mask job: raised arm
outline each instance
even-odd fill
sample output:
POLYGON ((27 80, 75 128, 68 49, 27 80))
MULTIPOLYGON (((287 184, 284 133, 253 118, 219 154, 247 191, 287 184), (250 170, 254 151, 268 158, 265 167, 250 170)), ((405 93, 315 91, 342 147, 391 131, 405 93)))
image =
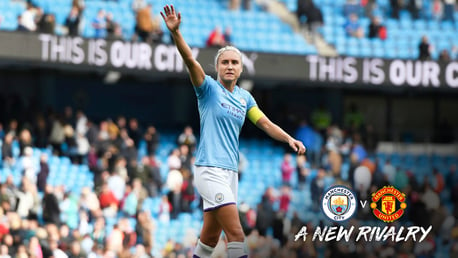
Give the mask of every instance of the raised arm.
POLYGON ((302 142, 293 138, 281 128, 277 125, 272 122, 257 106, 251 108, 248 112, 247 116, 251 122, 255 124, 255 125, 262 130, 272 138, 279 141, 283 142, 288 143, 293 150, 299 154, 305 154, 306 149, 302 142))
POLYGON ((162 16, 172 36, 178 50, 184 62, 188 69, 191 81, 194 86, 199 87, 203 82, 205 78, 205 73, 202 67, 192 55, 192 51, 188 45, 185 41, 179 29, 181 22, 181 13, 176 14, 175 10, 173 5, 166 5, 164 8, 164 12, 165 13, 161 12, 161 16, 162 16))

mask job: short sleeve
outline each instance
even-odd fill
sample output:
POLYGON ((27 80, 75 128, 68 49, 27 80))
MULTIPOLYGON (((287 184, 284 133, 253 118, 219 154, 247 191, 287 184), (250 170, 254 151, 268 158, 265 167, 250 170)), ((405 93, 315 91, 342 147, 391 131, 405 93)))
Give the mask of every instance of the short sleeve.
POLYGON ((207 75, 206 75, 204 80, 202 84, 198 87, 195 86, 193 87, 195 91, 197 98, 200 98, 207 94, 210 88, 210 80, 211 78, 207 75))
POLYGON ((249 110, 253 107, 258 105, 257 104, 253 96, 248 92, 247 93, 248 96, 247 101, 247 110, 249 110))

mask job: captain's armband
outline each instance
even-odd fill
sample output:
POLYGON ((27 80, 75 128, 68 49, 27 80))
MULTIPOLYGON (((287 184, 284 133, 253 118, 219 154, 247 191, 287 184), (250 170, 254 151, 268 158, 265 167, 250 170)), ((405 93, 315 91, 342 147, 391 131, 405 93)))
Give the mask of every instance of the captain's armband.
POLYGON ((256 105, 248 110, 247 116, 250 121, 254 124, 255 124, 255 126, 258 121, 260 119, 265 116, 263 112, 262 112, 256 105))

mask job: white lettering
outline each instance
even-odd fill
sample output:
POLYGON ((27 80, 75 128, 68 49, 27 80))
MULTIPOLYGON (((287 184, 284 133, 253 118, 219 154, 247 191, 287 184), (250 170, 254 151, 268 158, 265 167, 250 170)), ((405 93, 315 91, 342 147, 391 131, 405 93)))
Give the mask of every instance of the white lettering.
POLYGON ((383 240, 384 241, 385 241, 390 237, 392 238, 391 241, 394 241, 394 239, 396 235, 396 228, 393 226, 391 226, 386 234, 384 235, 383 240))
POLYGON ((83 39, 79 37, 77 37, 72 40, 72 49, 71 60, 73 64, 80 64, 84 62, 85 56, 83 49, 82 50, 83 39))
POLYGON ((394 60, 391 64, 390 66, 389 73, 390 80, 394 85, 399 86, 405 83, 405 68, 404 63, 400 60, 394 60))
POLYGON ((421 242, 425 239, 428 234, 432 229, 432 226, 430 225, 427 230, 423 230, 425 229, 422 227, 420 229, 422 232, 422 236, 419 240, 419 242, 421 242))
POLYGON ((404 228, 405 227, 401 226, 398 233, 397 233, 396 237, 395 242, 398 242, 404 240, 404 236, 403 238, 402 233, 404 229, 404 228))
POLYGON ((94 64, 98 66, 102 66, 106 65, 107 61, 107 54, 105 50, 106 42, 105 40, 99 39, 95 41, 94 52, 94 64))
POLYGON ((296 241, 301 237, 302 237, 304 242, 306 241, 306 237, 308 233, 307 232, 307 228, 306 226, 302 226, 302 227, 299 232, 295 235, 295 237, 294 241, 296 241))
POLYGON ((39 35, 39 39, 42 43, 42 47, 41 56, 42 61, 47 61, 49 58, 49 44, 51 40, 51 36, 47 34, 41 34, 39 35))
POLYGON ((348 242, 352 233, 354 229, 354 226, 350 226, 352 227, 348 230, 341 226, 337 235, 336 241, 340 241, 344 236, 345 241, 347 241, 348 242))
POLYGON ((329 228, 325 237, 325 240, 326 242, 336 239, 336 232, 335 232, 337 228, 338 227, 334 226, 329 228))
MULTIPOLYGON (((248 56, 244 53, 242 51, 242 59, 243 65, 246 69, 249 75, 255 75, 256 72, 254 64, 257 58, 258 57, 256 53, 253 53, 248 56)), ((193 57, 196 58, 199 52, 199 49, 195 48, 192 49, 193 57)))
POLYGON ((115 67, 121 67, 123 64, 122 41, 114 41, 111 47, 110 56, 111 64, 115 67))
POLYGON ((384 62, 382 59, 373 59, 372 61, 371 59, 370 68, 371 74, 375 75, 370 77, 370 82, 373 84, 381 84, 384 82, 385 78, 385 74, 383 70, 384 62))
POLYGON ((406 73, 407 71, 406 78, 407 84, 414 87, 419 85, 421 81, 422 77, 422 73, 421 75, 422 69, 422 62, 420 61, 416 61, 415 63, 415 67, 413 66, 413 62, 411 61, 407 61, 406 66, 406 73))
POLYGON ((353 83, 357 81, 358 77, 358 72, 355 66, 357 62, 355 58, 350 57, 344 59, 343 66, 344 73, 343 80, 346 83, 353 83))
POLYGON ((309 74, 310 80, 315 81, 317 80, 318 74, 318 65, 317 67, 318 61, 318 57, 313 55, 309 56, 306 57, 306 58, 309 63, 309 74))
POLYGON ((422 83, 425 87, 430 85, 430 84, 435 87, 439 87, 440 85, 439 77, 440 71, 440 67, 437 63, 428 61, 423 63, 423 79, 422 83))
POLYGON ((371 227, 369 226, 363 226, 359 228, 359 232, 356 238, 356 242, 358 242, 360 238, 364 236, 364 240, 366 241, 368 240, 367 237, 367 233, 368 235, 371 231, 371 227))
POLYGON ((326 58, 319 58, 319 79, 320 81, 324 81, 328 80, 332 82, 335 81, 335 60, 337 60, 333 58, 329 58, 329 64, 326 60, 326 58))
POLYGON ((420 227, 418 226, 410 226, 412 227, 408 227, 408 231, 406 235, 405 240, 406 241, 410 238, 408 237, 412 237, 412 239, 415 243, 416 239, 416 234, 420 231, 420 227))
POLYGON ((315 240, 318 236, 319 240, 319 241, 323 241, 325 234, 326 234, 327 226, 325 226, 323 231, 322 232, 321 227, 318 226, 315 230, 312 238, 312 241, 316 241, 315 240))
POLYGON ((458 63, 456 62, 451 62, 453 63, 449 63, 446 68, 446 72, 445 76, 446 84, 453 88, 457 88, 458 86, 458 63))
POLYGON ((376 231, 375 237, 376 241, 381 241, 383 237, 388 229, 388 228, 386 225, 382 231, 381 232, 379 226, 376 231))
POLYGON ((174 56, 176 52, 174 45, 172 50, 171 46, 170 48, 165 45, 158 45, 155 50, 154 57, 154 64, 158 71, 173 71, 174 66, 173 61, 174 63, 174 56))
POLYGON ((359 200, 360 204, 362 207, 363 209, 367 204, 367 200, 364 201, 360 200, 360 202, 359 200))
POLYGON ((65 38, 52 37, 51 42, 51 49, 50 51, 51 61, 57 61, 59 58, 59 61, 64 62, 65 60, 65 48, 66 42, 65 38))

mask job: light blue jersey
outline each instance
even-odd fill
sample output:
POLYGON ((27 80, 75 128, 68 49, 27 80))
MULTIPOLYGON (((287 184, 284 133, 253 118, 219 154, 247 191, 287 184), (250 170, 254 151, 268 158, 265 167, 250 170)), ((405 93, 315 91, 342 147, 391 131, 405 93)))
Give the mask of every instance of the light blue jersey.
POLYGON ((251 94, 247 91, 237 86, 232 93, 225 88, 222 84, 207 75, 203 83, 200 87, 194 87, 198 101, 198 108, 200 116, 200 139, 197 150, 195 165, 204 166, 217 167, 237 171, 238 163, 238 159, 239 135, 245 119, 247 111, 251 108, 257 105, 251 94))

